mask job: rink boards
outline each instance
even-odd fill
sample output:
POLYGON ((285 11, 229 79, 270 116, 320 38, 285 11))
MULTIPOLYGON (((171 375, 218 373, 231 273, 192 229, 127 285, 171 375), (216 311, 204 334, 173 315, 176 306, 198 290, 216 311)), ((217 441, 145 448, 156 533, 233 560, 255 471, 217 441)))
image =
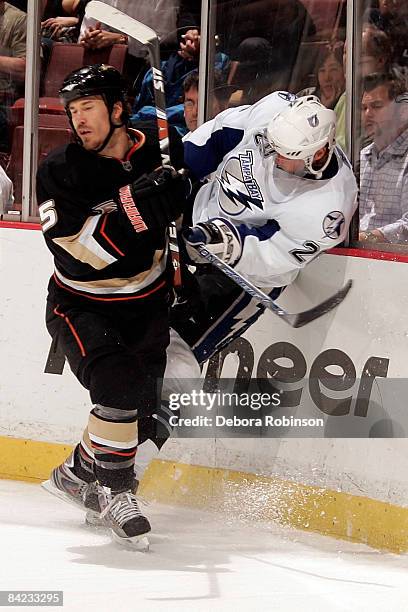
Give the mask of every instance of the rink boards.
MULTIPOLYGON (((236 378, 268 376, 279 366, 284 379, 288 367, 292 372, 292 382, 287 384, 287 392, 299 400, 290 400, 297 411, 307 407, 308 414, 324 419, 325 426, 316 437, 303 438, 299 432, 286 429, 282 438, 171 439, 147 475, 144 483, 146 495, 157 500, 217 507, 234 503, 253 508, 261 518, 272 518, 304 528, 362 541, 396 551, 408 549, 407 473, 408 465, 405 436, 408 429, 405 420, 408 326, 407 263, 332 254, 323 256, 308 267, 294 286, 287 290, 280 303, 291 311, 301 309, 325 298, 352 277, 354 286, 344 303, 335 311, 299 330, 293 330, 269 313, 265 314, 251 331, 224 356, 221 375, 236 378), (347 384, 315 385, 311 376, 324 370, 338 379, 347 371, 347 384), (334 407, 334 414, 327 414, 327 402, 334 407)), ((81 433, 89 411, 87 393, 75 382, 66 365, 62 374, 43 374, 51 343, 44 325, 45 289, 53 267, 40 232, 33 226, 28 229, 0 224, 0 271, 1 285, 0 308, 0 435, 0 474, 5 477, 38 480, 44 478, 51 467, 64 458, 81 433)))

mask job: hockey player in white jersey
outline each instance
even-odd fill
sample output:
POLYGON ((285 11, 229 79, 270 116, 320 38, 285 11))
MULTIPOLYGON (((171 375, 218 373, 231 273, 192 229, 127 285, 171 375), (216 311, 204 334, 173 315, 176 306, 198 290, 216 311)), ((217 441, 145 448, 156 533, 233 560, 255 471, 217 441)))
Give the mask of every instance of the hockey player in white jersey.
POLYGON ((185 161, 192 174, 204 183, 194 199, 191 224, 183 233, 187 254, 197 270, 189 277, 183 276, 189 287, 182 300, 172 308, 170 340, 162 392, 162 405, 159 417, 161 436, 152 435, 139 447, 135 462, 136 479, 140 480, 147 465, 156 456, 170 431, 165 422, 171 412, 166 410, 166 401, 171 393, 184 393, 188 379, 194 385, 200 377, 200 365, 243 333, 261 316, 265 309, 219 270, 200 258, 194 245, 205 243, 207 248, 233 267, 253 283, 276 299, 285 287, 293 282, 302 268, 324 251, 337 245, 345 239, 356 206, 357 184, 350 164, 342 150, 335 145, 336 117, 334 111, 325 108, 315 96, 298 97, 286 92, 275 92, 255 104, 226 110, 185 137, 185 161))
POLYGON ((195 250, 197 244, 204 243, 208 249, 233 267, 243 276, 276 299, 283 289, 294 281, 301 269, 324 251, 344 241, 356 206, 357 185, 350 163, 340 148, 335 145, 336 119, 334 111, 326 109, 315 96, 297 97, 286 92, 274 92, 255 104, 226 110, 185 137, 185 162, 195 176, 204 182, 195 199, 192 214, 192 226, 183 232, 189 258, 198 266, 194 278, 197 293, 188 305, 173 309, 172 326, 189 345, 200 364, 245 331, 264 311, 264 307, 258 304, 220 272, 205 264, 195 250))

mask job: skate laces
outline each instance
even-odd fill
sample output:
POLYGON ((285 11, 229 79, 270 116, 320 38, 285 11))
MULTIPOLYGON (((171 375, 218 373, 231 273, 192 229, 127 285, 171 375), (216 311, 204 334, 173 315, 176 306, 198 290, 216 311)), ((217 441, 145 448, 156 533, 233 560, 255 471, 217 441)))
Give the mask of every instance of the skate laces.
POLYGON ((124 492, 115 496, 102 513, 101 516, 104 516, 109 513, 116 522, 121 526, 122 526, 128 521, 134 518, 142 516, 136 497, 132 493, 124 492))

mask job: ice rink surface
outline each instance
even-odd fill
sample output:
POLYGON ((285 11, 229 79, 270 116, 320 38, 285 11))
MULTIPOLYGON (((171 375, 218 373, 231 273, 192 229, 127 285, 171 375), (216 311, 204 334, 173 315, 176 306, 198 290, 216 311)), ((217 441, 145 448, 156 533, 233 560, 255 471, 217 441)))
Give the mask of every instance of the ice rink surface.
MULTIPOLYGON (((81 511, 51 496, 37 485, 0 480, 0 494, 1 590, 64 590, 64 607, 55 610, 112 612, 169 610, 194 612, 212 610, 301 612, 373 611, 396 612, 408 610, 408 557, 377 552, 367 547, 268 524, 250 525, 248 521, 239 520, 239 509, 226 516, 154 504, 144 507, 154 529, 150 537, 150 551, 146 553, 125 550, 112 542, 105 531, 84 526, 81 511)), ((35 608, 13 607, 15 611, 35 608)))

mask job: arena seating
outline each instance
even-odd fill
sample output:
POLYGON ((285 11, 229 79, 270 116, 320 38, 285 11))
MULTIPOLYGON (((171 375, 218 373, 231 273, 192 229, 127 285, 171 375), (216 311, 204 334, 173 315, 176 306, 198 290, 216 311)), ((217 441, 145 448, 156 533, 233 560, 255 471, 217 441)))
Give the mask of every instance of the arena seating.
MULTIPOLYGON (((68 142, 73 140, 73 135, 66 117, 62 115, 39 115, 38 140, 38 161, 41 162, 43 158, 47 156, 50 151, 68 142)), ((23 125, 19 125, 14 129, 12 146, 7 173, 13 182, 14 186, 15 208, 18 210, 22 200, 23 151, 24 133, 24 129, 23 125)))
POLYGON ((73 43, 55 43, 52 48, 48 65, 46 71, 43 85, 42 96, 47 97, 54 97, 58 96, 58 91, 65 76, 72 71, 82 66, 99 63, 105 63, 113 66, 122 72, 127 52, 127 45, 119 45, 117 44, 105 49, 95 50, 86 49, 81 45, 73 43))

